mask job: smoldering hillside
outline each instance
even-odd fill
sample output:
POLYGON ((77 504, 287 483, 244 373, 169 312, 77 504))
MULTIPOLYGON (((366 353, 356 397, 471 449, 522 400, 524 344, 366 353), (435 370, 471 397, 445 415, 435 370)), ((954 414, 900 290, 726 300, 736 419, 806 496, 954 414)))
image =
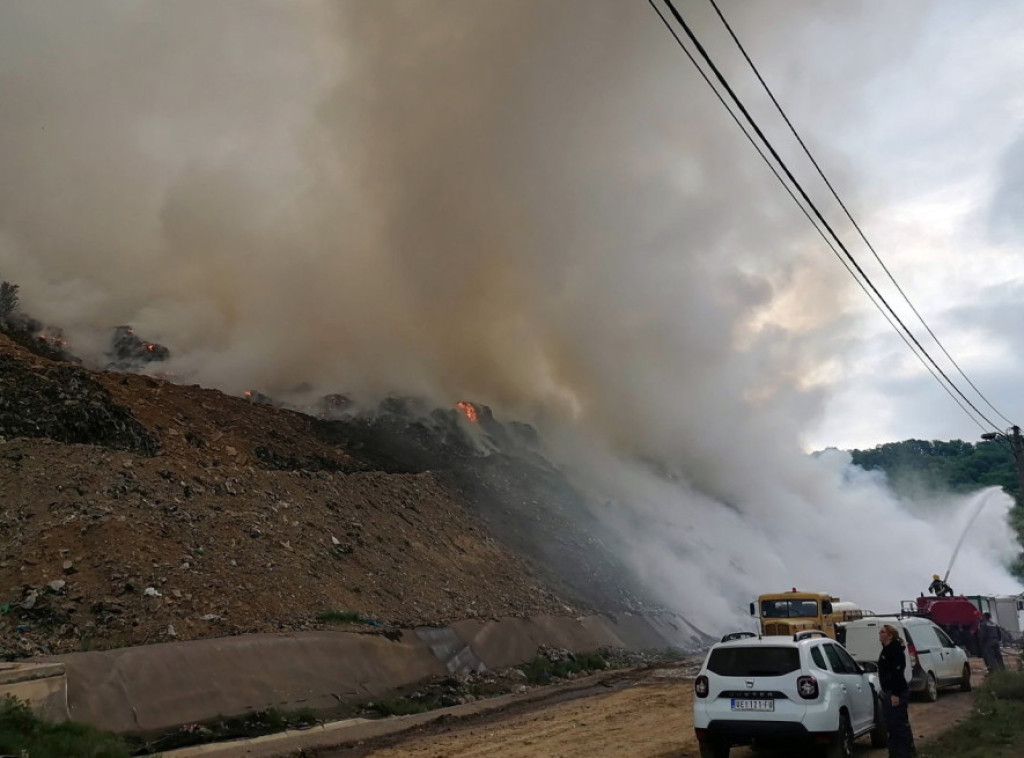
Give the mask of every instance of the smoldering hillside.
MULTIPOLYGON (((371 407, 389 395, 423 397, 442 409, 467 398, 538 428, 553 460, 585 496, 581 515, 615 536, 616 554, 665 605, 685 610, 706 626, 730 625, 751 594, 770 588, 811 585, 869 605, 889 606, 947 563, 970 505, 959 501, 921 512, 836 455, 809 460, 801 448, 801 431, 820 416, 830 393, 836 354, 855 341, 862 321, 841 269, 822 255, 765 169, 747 157, 737 136, 708 115, 714 98, 686 76, 685 62, 645 4, 449 1, 406 3, 173 3, 17 4, 3 7, 0 145, 0 276, 22 284, 26 310, 63 328, 83 358, 98 357, 111 326, 129 324, 172 351, 175 377, 237 394, 254 388, 284 400, 342 392, 371 407)), ((838 5, 826 23, 797 4, 787 13, 741 10, 737 22, 764 31, 763 51, 789 50, 777 70, 794 72, 803 56, 831 46, 822 28, 872 24, 856 6, 838 5)), ((970 534, 954 575, 965 589, 989 592, 1017 588, 1002 566, 1018 549, 1004 527, 1008 502, 994 495, 970 534)), ((815 113, 878 70, 852 54, 782 79, 788 103, 815 113)), ((911 13, 895 12, 873 38, 876 50, 895 50, 923 23, 911 13)), ((842 175, 854 167, 823 145, 842 175)), ((843 109, 865 107, 853 96, 843 109)))
POLYGON ((6 658, 244 633, 327 628, 343 622, 362 632, 399 636, 401 628, 445 625, 464 619, 494 619, 519 616, 658 613, 668 633, 664 641, 686 649, 701 645, 708 637, 680 615, 664 611, 616 554, 617 539, 590 516, 585 498, 545 456, 543 441, 530 425, 498 421, 484 405, 437 408, 416 398, 389 398, 375 408, 359 409, 331 397, 316 415, 279 407, 264 395, 238 399, 215 391, 137 375, 97 371, 31 354, 0 333, 0 657, 6 658))

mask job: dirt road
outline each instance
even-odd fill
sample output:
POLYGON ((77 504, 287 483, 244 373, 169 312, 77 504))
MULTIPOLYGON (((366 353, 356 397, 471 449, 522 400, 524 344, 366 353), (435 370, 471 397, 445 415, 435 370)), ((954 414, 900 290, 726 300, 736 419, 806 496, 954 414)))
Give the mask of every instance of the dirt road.
MULTIPOLYGON (((433 725, 384 742, 368 743, 334 752, 317 753, 325 758, 351 758, 366 756, 377 758, 592 758, 603 756, 628 756, 632 758, 671 758, 697 757, 698 751, 691 724, 692 674, 678 669, 659 669, 636 679, 619 682, 603 694, 556 703, 541 703, 521 709, 512 708, 480 718, 433 725)), ((968 716, 972 701, 972 694, 945 690, 936 703, 912 703, 911 721, 917 741, 924 742, 968 716)), ((882 758, 888 751, 871 749, 865 738, 857 742, 857 755, 866 758, 882 758)), ((736 748, 731 755, 735 758, 752 758, 756 754, 745 748, 736 748)), ((975 661, 975 682, 980 681, 982 667, 975 661)))

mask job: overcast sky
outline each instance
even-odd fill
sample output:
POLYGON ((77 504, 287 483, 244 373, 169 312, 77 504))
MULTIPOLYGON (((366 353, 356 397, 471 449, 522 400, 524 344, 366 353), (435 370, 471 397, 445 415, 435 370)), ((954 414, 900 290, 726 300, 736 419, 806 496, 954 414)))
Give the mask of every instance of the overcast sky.
MULTIPOLYGON (((852 165, 843 190, 867 234, 907 294, 957 362, 996 408, 1016 423, 1024 416, 1020 391, 1024 270, 1022 254, 1024 157, 1023 8, 1017 4, 939 3, 898 3, 914 22, 889 28, 877 4, 866 4, 864 19, 871 25, 839 47, 839 57, 854 47, 868 76, 857 79, 849 121, 834 130, 820 129, 812 112, 800 119, 817 140, 828 140, 852 165), (892 43, 870 52, 864 41, 881 36, 892 43)), ((908 437, 975 439, 979 430, 951 400, 878 316, 868 314, 848 350, 837 356, 836 382, 822 421, 807 428, 809 445, 860 446, 908 437)), ((905 306, 898 310, 929 351, 989 418, 1004 427, 1006 423, 972 392, 905 306)), ((868 271, 893 306, 903 303, 875 265, 868 271)), ((860 245, 850 249, 865 262, 873 261, 860 245)))
MULTIPOLYGON (((21 284, 24 310, 66 330, 77 353, 100 362, 112 325, 127 324, 171 349, 177 380, 288 398, 301 388, 373 398, 389 392, 426 393, 445 405, 465 398, 492 405, 499 417, 532 420, 587 470, 598 487, 649 513, 637 560, 653 576, 680 576, 673 558, 645 561, 697 549, 685 541, 652 547, 668 523, 685 533, 702 512, 736 565, 774 528, 776 553, 762 566, 713 575, 729 599, 772 576, 784 587, 797 577, 817 582, 865 511, 884 519, 896 502, 833 462, 812 472, 803 452, 913 438, 974 440, 981 432, 924 369, 865 298, 719 105, 646 2, 628 0, 218 0, 43 0, 0 5, 0 277, 21 284), (817 562, 791 562, 808 544, 808 524, 828 531, 817 562), (734 539, 737 512, 747 532, 734 539)), ((1010 420, 1024 418, 1019 382, 1024 330, 1024 4, 958 1, 721 0, 721 7, 830 179, 906 292, 969 376, 1010 420)), ((681 0, 680 9, 864 268, 937 360, 941 358, 796 149, 705 0, 681 0)), ((1019 549, 1005 535, 1006 500, 994 498, 970 576, 976 587, 1014 586, 999 566, 1019 549)), ((902 529, 879 537, 883 552, 905 546, 926 528, 909 510, 902 529)), ((926 575, 945 564, 959 534, 935 536, 926 575)), ((898 568, 909 594, 922 572, 915 555, 898 568)), ((949 504, 951 523, 963 523, 973 504, 949 504)), ((836 577, 875 569, 854 559, 836 577)))
MULTIPOLYGON (((884 263, 961 368, 997 409, 1014 422, 1024 417, 1024 395, 1015 391, 1021 376, 1021 333, 1024 274, 1021 234, 1024 229, 1024 78, 1024 9, 1018 5, 963 2, 851 3, 725 3, 720 5, 884 263)), ((975 440, 981 430, 945 392, 863 294, 840 281, 836 308, 817 324, 816 364, 804 378, 825 391, 820 418, 808 418, 801 436, 806 449, 863 447, 906 438, 975 440)), ((975 393, 931 338, 799 154, 789 164, 878 288, 929 352, 989 419, 1004 429, 1008 424, 975 393)), ((724 39, 714 49, 751 105, 764 101, 724 39)), ((838 265, 823 242, 810 239, 822 266, 838 265)), ((796 281, 785 310, 797 310, 808 283, 796 281)), ((777 145, 791 149, 793 141, 781 130, 771 132, 777 145)), ((705 18, 706 37, 717 40, 714 20, 705 18)), ((738 143, 736 160, 756 160, 738 143)), ((768 109, 762 123, 775 127, 778 119, 768 109)), ((720 110, 708 112, 728 129, 720 110)), ((681 5, 699 11, 701 2, 681 5)))

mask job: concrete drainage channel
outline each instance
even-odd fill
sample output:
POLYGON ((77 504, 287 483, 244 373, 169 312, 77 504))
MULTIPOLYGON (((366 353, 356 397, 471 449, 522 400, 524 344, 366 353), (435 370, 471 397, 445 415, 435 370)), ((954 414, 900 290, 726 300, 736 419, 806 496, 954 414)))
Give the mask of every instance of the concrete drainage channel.
MULTIPOLYGON (((694 650, 707 643, 707 637, 677 614, 513 618, 487 621, 465 620, 448 627, 404 630, 396 640, 377 634, 331 631, 251 635, 71 654, 44 659, 54 680, 36 691, 40 697, 23 697, 48 718, 69 718, 119 733, 153 733, 230 716, 272 709, 329 712, 344 704, 384 698, 401 689, 432 678, 507 668, 532 660, 542 646, 577 653, 605 648, 632 650, 694 650)), ((255 738, 241 743, 215 743, 164 754, 179 756, 269 756, 282 749, 283 740, 328 742, 358 740, 414 726, 453 711, 449 708, 383 720, 353 719, 297 732, 255 738)), ((471 713, 505 706, 504 698, 549 697, 552 687, 519 695, 503 696, 452 707, 471 713)), ((572 688, 594 686, 581 679, 560 686, 572 688)))

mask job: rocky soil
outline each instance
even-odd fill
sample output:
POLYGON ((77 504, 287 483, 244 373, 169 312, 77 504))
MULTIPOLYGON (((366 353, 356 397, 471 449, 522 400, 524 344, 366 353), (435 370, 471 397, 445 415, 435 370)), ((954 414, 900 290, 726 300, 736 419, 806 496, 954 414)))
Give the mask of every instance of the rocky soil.
POLYGON ((34 355, 0 334, 0 658, 251 632, 317 628, 324 612, 351 612, 370 622, 359 627, 383 632, 394 626, 433 625, 469 617, 578 613, 586 603, 536 562, 509 547, 488 528, 465 478, 454 482, 449 472, 380 463, 380 451, 361 439, 354 452, 339 435, 325 435, 314 417, 195 386, 183 386, 145 376, 94 371, 34 355))

